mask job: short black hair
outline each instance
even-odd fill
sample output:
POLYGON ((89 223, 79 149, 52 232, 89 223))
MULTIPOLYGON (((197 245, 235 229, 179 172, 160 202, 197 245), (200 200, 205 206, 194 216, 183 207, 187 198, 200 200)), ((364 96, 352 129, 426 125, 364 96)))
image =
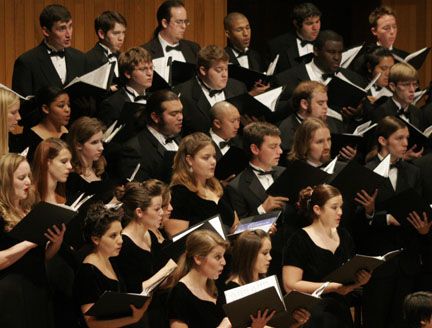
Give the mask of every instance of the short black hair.
POLYGON ((293 8, 292 15, 292 21, 295 26, 298 30, 302 25, 305 19, 316 16, 321 17, 322 13, 321 12, 314 4, 310 3, 302 3, 297 5, 293 8))
POLYGON ((114 11, 104 11, 102 14, 95 18, 94 24, 96 35, 100 29, 101 30, 105 33, 114 28, 116 22, 117 23, 122 25, 125 27, 127 26, 127 22, 125 18, 118 12, 114 11))
POLYGON ((331 30, 325 30, 319 32, 318 36, 314 42, 314 48, 321 50, 324 46, 327 41, 331 41, 342 42, 343 44, 343 37, 337 33, 331 30))
POLYGON ((154 124, 154 123, 151 117, 151 113, 156 113, 160 117, 164 111, 163 102, 175 100, 179 100, 178 95, 174 92, 165 88, 164 90, 159 90, 151 94, 151 95, 148 99, 146 106, 145 113, 144 117, 148 124, 154 124))
POLYGON ((156 14, 158 25, 155 30, 154 33, 154 37, 157 37, 158 33, 163 29, 162 22, 163 19, 166 19, 169 23, 171 16, 171 10, 172 8, 185 7, 183 1, 177 0, 165 0, 159 7, 156 14))
POLYGON ((48 29, 50 31, 55 22, 59 21, 63 22, 67 22, 72 19, 72 18, 71 14, 67 8, 59 4, 53 4, 45 7, 42 11, 39 18, 40 25, 42 28, 44 27, 48 29))

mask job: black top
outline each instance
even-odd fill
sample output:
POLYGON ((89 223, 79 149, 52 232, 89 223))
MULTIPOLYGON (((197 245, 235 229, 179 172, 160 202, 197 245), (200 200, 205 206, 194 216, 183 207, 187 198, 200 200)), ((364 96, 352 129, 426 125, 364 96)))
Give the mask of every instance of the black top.
POLYGON ((232 208, 227 200, 221 197, 218 204, 210 200, 203 199, 195 193, 191 191, 186 187, 182 185, 176 185, 171 188, 171 197, 172 195, 171 203, 173 210, 171 217, 177 219, 189 221, 191 226, 200 222, 210 217, 220 214, 223 223, 228 226, 232 225, 234 218, 234 213, 232 208))
POLYGON ((80 305, 95 303, 105 291, 126 292, 126 288, 125 285, 117 274, 120 280, 119 281, 108 278, 94 265, 87 263, 83 263, 79 269, 75 278, 74 289, 75 299, 78 305, 80 305))
POLYGON ((177 320, 186 323, 189 328, 214 328, 218 326, 225 316, 224 312, 221 306, 210 301, 201 300, 197 297, 180 281, 171 291, 168 300, 168 316, 169 320, 177 320))
MULTIPOLYGON (((123 234, 123 242, 119 257, 113 258, 113 262, 116 263, 121 274, 125 281, 128 292, 139 293, 142 291, 142 282, 148 279, 157 272, 159 268, 158 255, 162 246, 158 241, 156 236, 150 231, 149 231, 151 239, 151 251, 144 250, 133 242, 128 236, 123 234)), ((160 263, 163 265, 166 263, 160 263)))
POLYGON ((68 177, 66 184, 66 189, 67 203, 72 203, 79 197, 81 193, 85 193, 87 195, 95 195, 90 202, 101 201, 105 203, 109 203, 114 196, 114 189, 115 187, 113 181, 111 181, 106 173, 102 173, 101 180, 90 182, 86 181, 82 176, 75 172, 71 172, 68 177))
POLYGON ((297 267, 303 270, 303 276, 302 280, 317 282, 322 281, 322 278, 326 276, 339 267, 354 255, 354 244, 352 239, 348 232, 342 228, 338 228, 338 231, 340 242, 334 254, 329 250, 321 248, 314 243, 305 230, 301 229, 294 233, 287 243, 284 256, 284 265, 288 265, 297 267))
MULTIPOLYGON (((0 280, 9 274, 19 274, 30 280, 37 285, 45 285, 47 282, 45 268, 45 251, 43 247, 35 247, 27 252, 26 254, 13 264, 2 270, 0 270, 0 280)), ((5 250, 21 242, 21 241, 14 238, 4 231, 4 227, 5 223, 3 217, 0 216, 0 250, 5 250)))
MULTIPOLYGON (((34 153, 37 147, 44 139, 39 136, 33 129, 30 128, 26 129, 26 127, 23 131, 22 140, 22 148, 24 149, 28 147, 29 147, 27 158, 30 163, 33 159, 34 153)), ((66 141, 66 139, 67 133, 63 133, 60 138, 64 141, 66 141)))

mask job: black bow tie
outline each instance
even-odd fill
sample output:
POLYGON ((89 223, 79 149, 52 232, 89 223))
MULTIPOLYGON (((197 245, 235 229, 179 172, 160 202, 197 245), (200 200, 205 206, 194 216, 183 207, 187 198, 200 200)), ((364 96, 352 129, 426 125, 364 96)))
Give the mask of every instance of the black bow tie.
POLYGON ((322 78, 324 81, 328 79, 329 78, 333 78, 335 75, 335 73, 324 73, 323 75, 322 73, 322 78))
POLYGON ((244 57, 242 56, 247 56, 248 54, 248 52, 246 51, 242 51, 244 52, 238 52, 237 58, 244 57))
POLYGON ((400 169, 402 165, 402 161, 400 160, 398 160, 398 161, 392 164, 390 164, 390 169, 393 168, 395 168, 400 169))
POLYGON ((216 96, 217 95, 222 93, 223 91, 223 89, 219 90, 209 90, 209 96, 212 97, 216 96))
POLYGON ((400 108, 397 113, 398 116, 404 115, 407 119, 410 119, 410 111, 408 110, 403 109, 405 108, 400 108))
POLYGON ((55 51, 51 50, 49 54, 51 58, 52 57, 58 57, 56 56, 63 58, 65 55, 65 51, 63 50, 55 51))
POLYGON ((117 54, 113 53, 108 54, 106 53, 108 59, 116 59, 117 61, 117 56, 118 58, 117 54))
POLYGON ((261 169, 253 168, 255 167, 249 166, 253 169, 252 170, 258 173, 258 175, 262 176, 267 175, 274 175, 272 174, 276 171, 273 170, 265 171, 261 169))
POLYGON ((182 51, 181 50, 180 45, 175 46, 171 46, 167 45, 165 49, 167 53, 168 52, 172 50, 182 51))
POLYGON ((134 102, 136 102, 140 100, 147 100, 147 95, 138 95, 140 96, 136 96, 134 99, 134 102))
POLYGON ((219 148, 222 149, 226 147, 227 146, 231 146, 231 142, 229 140, 227 141, 223 141, 219 142, 219 148))
POLYGON ((172 142, 175 142, 175 137, 166 137, 165 140, 165 144, 168 144, 172 142))
POLYGON ((301 47, 303 47, 307 45, 308 44, 309 44, 313 45, 313 41, 306 40, 299 38, 297 38, 301 41, 300 42, 301 47))
POLYGON ((381 86, 375 85, 374 86, 375 91, 377 91, 377 92, 381 90, 383 88, 381 86))

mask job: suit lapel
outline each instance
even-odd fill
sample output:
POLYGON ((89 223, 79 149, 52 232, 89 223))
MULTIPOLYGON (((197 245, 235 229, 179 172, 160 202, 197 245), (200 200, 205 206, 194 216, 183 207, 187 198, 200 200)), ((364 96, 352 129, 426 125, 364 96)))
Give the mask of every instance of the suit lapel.
POLYGON ((211 106, 203 92, 198 82, 194 79, 192 87, 192 98, 196 101, 197 105, 197 106, 200 111, 206 118, 210 119, 209 113, 208 112, 211 107, 211 106))
POLYGON ((164 52, 163 51, 162 46, 159 41, 157 37, 155 38, 153 38, 151 43, 150 44, 150 51, 152 52, 153 58, 154 59, 159 58, 164 56, 164 52))
POLYGON ((46 79, 49 83, 50 85, 61 86, 63 85, 59 76, 44 45, 40 43, 39 48, 39 52, 38 57, 42 73, 45 75, 46 79))
POLYGON ((164 158, 164 153, 165 155, 166 150, 163 146, 153 135, 148 129, 146 126, 143 130, 143 132, 142 136, 149 141, 152 145, 157 151, 161 158, 164 158))
POLYGON ((267 197, 267 195, 263 187, 254 173, 252 169, 248 168, 247 168, 245 172, 245 182, 248 186, 249 190, 261 201, 264 201, 267 197))
POLYGON ((195 55, 192 51, 190 47, 182 40, 180 40, 179 44, 182 53, 185 58, 186 62, 195 64, 196 60, 196 56, 195 55))

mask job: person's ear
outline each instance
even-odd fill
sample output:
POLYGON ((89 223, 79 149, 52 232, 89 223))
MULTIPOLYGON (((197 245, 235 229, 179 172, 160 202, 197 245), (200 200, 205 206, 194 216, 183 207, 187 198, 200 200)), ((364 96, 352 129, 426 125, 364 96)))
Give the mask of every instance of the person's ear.
POLYGON ((100 238, 95 236, 92 236, 91 239, 92 243, 96 246, 98 246, 100 242, 100 238))
POLYGON ((130 80, 132 78, 131 73, 131 72, 126 71, 123 73, 127 80, 130 80))
POLYGON ((160 120, 160 118, 155 112, 151 112, 150 116, 153 122, 156 122, 154 123, 159 124, 160 120))
POLYGON ((201 256, 195 255, 193 258, 194 261, 197 266, 200 266, 203 262, 203 257, 201 256))
POLYGON ((46 26, 42 27, 42 33, 45 38, 49 37, 51 35, 51 31, 46 27, 44 27, 46 26))
POLYGON ((367 63, 367 71, 371 74, 372 74, 372 70, 373 71, 371 66, 370 63, 367 63))
POLYGON ((375 36, 377 36, 377 32, 375 27, 371 27, 371 33, 375 36))
POLYGON ((224 31, 226 37, 229 39, 230 39, 230 32, 227 30, 224 31))
POLYGON ((47 115, 49 114, 49 107, 45 104, 43 104, 41 108, 42 108, 42 112, 47 115))
POLYGON ((394 93, 396 92, 396 84, 393 82, 389 82, 389 85, 388 85, 391 91, 394 93))
POLYGON ((139 207, 137 207, 134 211, 134 216, 137 218, 141 218, 143 214, 143 210, 139 207))
POLYGON ((185 158, 187 165, 188 163, 189 167, 191 167, 193 162, 192 161, 192 156, 188 154, 188 156, 187 154, 185 158))
POLYGON ((164 18, 165 19, 162 19, 161 23, 163 28, 166 29, 168 27, 169 23, 169 22, 168 20, 164 18))
POLYGON ((97 32, 97 35, 99 39, 104 40, 105 40, 105 36, 106 36, 105 32, 101 29, 100 28, 97 32))
POLYGON ((320 206, 316 205, 315 204, 312 208, 313 213, 317 216, 320 216, 321 214, 321 210, 320 206))
POLYGON ((251 144, 250 147, 250 149, 253 155, 256 156, 258 155, 260 151, 259 147, 255 144, 251 144))
POLYGON ((379 136, 378 138, 378 142, 382 147, 387 146, 387 142, 388 143, 386 138, 383 137, 385 136, 379 136))
POLYGON ((204 66, 200 66, 198 69, 198 70, 200 74, 200 75, 205 76, 207 75, 207 70, 204 66))
POLYGON ((83 147, 84 146, 80 143, 77 143, 76 146, 76 150, 78 151, 82 151, 83 147))
POLYGON ((307 111, 309 107, 309 103, 307 99, 301 99, 300 102, 300 109, 305 110, 303 111, 307 111))
POLYGON ((221 129, 222 125, 221 121, 220 120, 216 118, 216 119, 213 120, 213 124, 217 129, 221 129))

